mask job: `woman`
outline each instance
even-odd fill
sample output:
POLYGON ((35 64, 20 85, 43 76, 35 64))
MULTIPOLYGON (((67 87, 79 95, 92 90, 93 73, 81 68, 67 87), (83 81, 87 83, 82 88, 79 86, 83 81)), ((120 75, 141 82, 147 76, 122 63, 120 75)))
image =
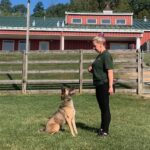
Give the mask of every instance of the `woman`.
POLYGON ((88 71, 92 73, 93 75, 93 84, 95 85, 96 89, 96 96, 99 106, 101 113, 101 125, 99 130, 98 133, 99 136, 107 136, 109 132, 109 126, 111 119, 111 117, 109 105, 109 95, 113 93, 113 62, 112 58, 110 54, 106 49, 105 44, 106 41, 105 38, 101 35, 93 38, 93 45, 95 50, 99 53, 94 62, 89 66, 88 71))

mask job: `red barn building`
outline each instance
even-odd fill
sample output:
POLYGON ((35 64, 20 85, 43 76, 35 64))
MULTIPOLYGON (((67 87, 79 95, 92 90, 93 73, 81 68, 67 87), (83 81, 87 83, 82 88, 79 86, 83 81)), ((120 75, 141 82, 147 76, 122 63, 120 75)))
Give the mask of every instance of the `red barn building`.
MULTIPOLYGON (((133 19, 133 13, 115 13, 111 10, 105 10, 101 13, 97 12, 98 13, 93 13, 89 12, 83 13, 65 12, 65 18, 35 18, 31 17, 30 24, 30 50, 62 50, 85 49, 91 49, 92 45, 91 41, 93 37, 97 35, 101 32, 103 32, 105 37, 107 41, 106 45, 108 49, 130 49, 135 48, 139 49, 141 47, 144 49, 150 49, 150 21, 145 18, 143 20, 133 19)), ((0 17, 0 50, 7 51, 20 51, 25 50, 25 46, 26 42, 25 40, 26 36, 26 17, 0 17)))

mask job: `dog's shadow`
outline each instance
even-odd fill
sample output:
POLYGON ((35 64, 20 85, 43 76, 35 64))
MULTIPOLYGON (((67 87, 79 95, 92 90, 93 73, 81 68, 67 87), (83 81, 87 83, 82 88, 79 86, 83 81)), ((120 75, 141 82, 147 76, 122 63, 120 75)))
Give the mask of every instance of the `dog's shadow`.
POLYGON ((97 129, 99 128, 91 127, 83 123, 79 122, 76 123, 77 128, 78 128, 92 132, 96 132, 95 133, 99 130, 97 129))

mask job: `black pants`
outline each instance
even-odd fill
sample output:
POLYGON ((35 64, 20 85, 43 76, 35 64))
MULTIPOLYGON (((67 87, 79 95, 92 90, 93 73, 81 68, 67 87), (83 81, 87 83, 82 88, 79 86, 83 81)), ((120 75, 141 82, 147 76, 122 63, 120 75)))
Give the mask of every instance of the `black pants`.
POLYGON ((108 89, 109 91, 109 85, 108 83, 104 83, 104 84, 96 86, 96 96, 99 106, 99 107, 101 111, 101 130, 102 128, 104 132, 108 133, 109 131, 109 126, 111 119, 111 117, 109 105, 109 94, 108 89))

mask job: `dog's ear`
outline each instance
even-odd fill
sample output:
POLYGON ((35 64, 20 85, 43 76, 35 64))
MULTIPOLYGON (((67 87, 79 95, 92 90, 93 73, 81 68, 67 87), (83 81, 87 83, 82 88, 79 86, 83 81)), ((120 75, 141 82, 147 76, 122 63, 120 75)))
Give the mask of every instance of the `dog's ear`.
POLYGON ((64 95, 65 93, 65 88, 63 86, 61 89, 61 95, 64 95))
POLYGON ((69 91, 69 95, 74 95, 76 92, 74 88, 70 88, 69 91))

